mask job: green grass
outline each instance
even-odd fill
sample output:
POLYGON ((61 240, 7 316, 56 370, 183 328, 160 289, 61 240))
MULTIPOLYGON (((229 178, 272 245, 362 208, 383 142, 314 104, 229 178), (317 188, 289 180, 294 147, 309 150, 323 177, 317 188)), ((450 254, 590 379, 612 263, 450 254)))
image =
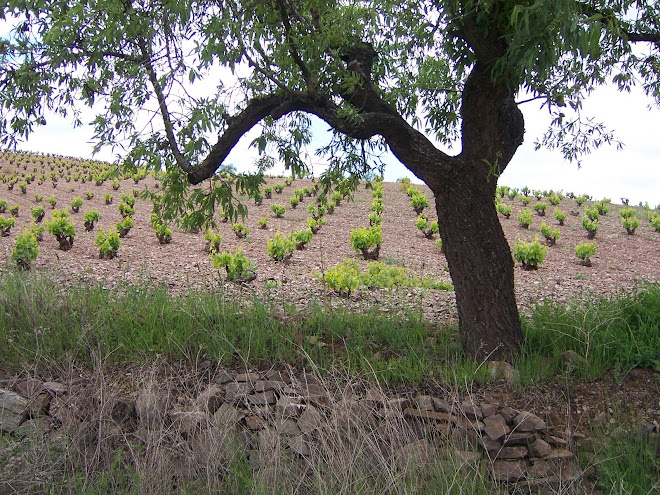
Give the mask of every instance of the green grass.
POLYGON ((438 327, 422 320, 421 315, 410 312, 405 318, 392 318, 373 309, 357 314, 341 309, 327 310, 315 304, 300 315, 292 314, 283 319, 273 317, 278 311, 267 302, 256 298, 247 305, 240 305, 221 292, 191 290, 181 295, 169 294, 166 287, 149 281, 107 290, 101 285, 74 285, 58 288, 52 280, 37 275, 8 272, 0 280, 0 338, 6 344, 0 348, 0 362, 9 367, 20 368, 27 365, 37 369, 62 360, 91 365, 91 356, 99 357, 109 364, 154 359, 158 357, 195 359, 201 356, 227 366, 268 366, 285 363, 306 366, 312 364, 321 371, 338 368, 356 374, 373 373, 386 382, 404 382, 420 383, 435 374, 439 363, 456 359, 460 352, 452 338, 453 330, 449 327, 438 327), (310 344, 308 336, 315 336, 324 345, 310 344), (435 344, 430 347, 424 344, 427 337, 435 337, 435 344))
POLYGON ((586 371, 587 376, 594 377, 609 369, 625 372, 635 367, 653 367, 660 371, 660 283, 647 283, 634 292, 623 292, 609 299, 594 297, 581 302, 573 302, 568 308, 560 304, 546 302, 535 307, 531 317, 523 320, 525 339, 521 360, 539 356, 552 358, 558 367, 559 355, 566 350, 573 350, 588 359, 589 367, 586 371))
POLYGON ((598 485, 607 493, 614 495, 645 495, 657 492, 660 488, 658 477, 660 470, 660 460, 655 455, 655 442, 650 435, 640 432, 638 426, 630 432, 612 432, 600 436, 601 443, 592 462, 597 473, 598 485))
MULTIPOLYGON (((489 379, 484 367, 465 358, 461 350, 456 327, 427 321, 420 313, 410 310, 398 316, 382 312, 377 306, 357 312, 339 307, 329 309, 313 303, 300 313, 290 310, 284 318, 271 301, 256 298, 242 305, 222 291, 193 290, 177 295, 152 281, 106 289, 101 285, 74 284, 64 287, 45 276, 6 270, 0 278, 0 339, 0 362, 4 367, 41 369, 53 364, 69 362, 93 366, 92 358, 111 365, 160 358, 196 360, 202 358, 227 366, 267 367, 287 363, 303 367, 313 367, 322 373, 338 369, 350 374, 373 376, 384 383, 422 384, 432 379, 444 383, 483 383, 489 379)), ((612 299, 594 299, 566 307, 552 303, 539 304, 523 322, 525 345, 515 363, 524 382, 552 377, 561 369, 560 354, 570 348, 588 359, 588 368, 580 371, 585 379, 612 369, 624 372, 637 366, 660 368, 660 284, 647 284, 635 292, 622 294, 612 299)))

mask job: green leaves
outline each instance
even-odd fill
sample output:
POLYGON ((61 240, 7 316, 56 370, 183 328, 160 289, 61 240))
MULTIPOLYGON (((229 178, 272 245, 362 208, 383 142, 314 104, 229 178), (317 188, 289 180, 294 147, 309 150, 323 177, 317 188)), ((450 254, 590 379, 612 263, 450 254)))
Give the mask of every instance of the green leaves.
POLYGON ((513 256, 515 260, 521 262, 523 269, 528 270, 536 270, 545 258, 547 251, 545 247, 541 245, 539 241, 537 240, 529 243, 521 241, 517 241, 514 245, 513 250, 513 256))
POLYGON ((25 230, 17 237, 12 254, 12 259, 21 270, 30 270, 31 264, 37 257, 40 251, 40 248, 36 236, 29 230, 25 230))

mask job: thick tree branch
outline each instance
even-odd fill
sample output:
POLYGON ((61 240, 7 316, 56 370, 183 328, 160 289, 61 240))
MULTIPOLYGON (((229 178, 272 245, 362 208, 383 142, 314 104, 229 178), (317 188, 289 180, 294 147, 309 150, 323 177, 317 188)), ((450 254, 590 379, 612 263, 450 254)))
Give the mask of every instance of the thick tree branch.
POLYGON ((646 42, 654 44, 656 48, 660 50, 660 34, 656 33, 644 33, 626 32, 626 35, 629 41, 634 43, 637 42, 646 42))
POLYGON ((394 154, 417 175, 428 183, 435 184, 439 179, 438 166, 444 166, 447 173, 454 164, 454 159, 438 150, 426 137, 407 123, 400 115, 387 112, 362 112, 357 119, 350 121, 339 116, 339 107, 330 100, 311 93, 300 93, 293 97, 283 94, 276 94, 251 100, 243 111, 232 117, 226 117, 227 127, 202 163, 198 166, 191 169, 185 169, 192 184, 197 184, 213 175, 220 166, 243 135, 263 119, 270 116, 276 120, 287 114, 298 111, 313 114, 326 122, 334 129, 354 139, 368 139, 377 135, 383 136, 394 154))

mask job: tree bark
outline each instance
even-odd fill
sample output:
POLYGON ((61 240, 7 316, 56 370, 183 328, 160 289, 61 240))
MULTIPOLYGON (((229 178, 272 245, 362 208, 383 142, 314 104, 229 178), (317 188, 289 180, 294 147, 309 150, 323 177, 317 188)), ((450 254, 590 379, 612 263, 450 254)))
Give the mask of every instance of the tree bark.
POLYGON ((480 360, 506 359, 519 352, 523 337, 514 289, 514 263, 493 203, 497 179, 484 180, 483 173, 467 171, 471 169, 483 169, 483 163, 464 163, 463 171, 453 175, 448 185, 434 190, 441 237, 454 287, 459 320, 459 330, 463 348, 468 356, 480 360))

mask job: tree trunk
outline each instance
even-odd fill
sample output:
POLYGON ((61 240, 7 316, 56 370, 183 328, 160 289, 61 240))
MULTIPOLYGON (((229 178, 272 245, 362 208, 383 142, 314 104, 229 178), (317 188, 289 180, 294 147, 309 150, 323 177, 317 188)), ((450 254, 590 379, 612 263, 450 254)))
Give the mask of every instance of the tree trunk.
POLYGON ((467 355, 478 360, 506 359, 518 353, 523 340, 520 320, 514 290, 514 265, 509 246, 502 230, 493 201, 496 185, 496 178, 492 176, 488 182, 478 170, 483 164, 476 163, 466 164, 453 177, 448 185, 434 190, 441 237, 454 287, 459 319, 459 329, 463 347, 467 355))

